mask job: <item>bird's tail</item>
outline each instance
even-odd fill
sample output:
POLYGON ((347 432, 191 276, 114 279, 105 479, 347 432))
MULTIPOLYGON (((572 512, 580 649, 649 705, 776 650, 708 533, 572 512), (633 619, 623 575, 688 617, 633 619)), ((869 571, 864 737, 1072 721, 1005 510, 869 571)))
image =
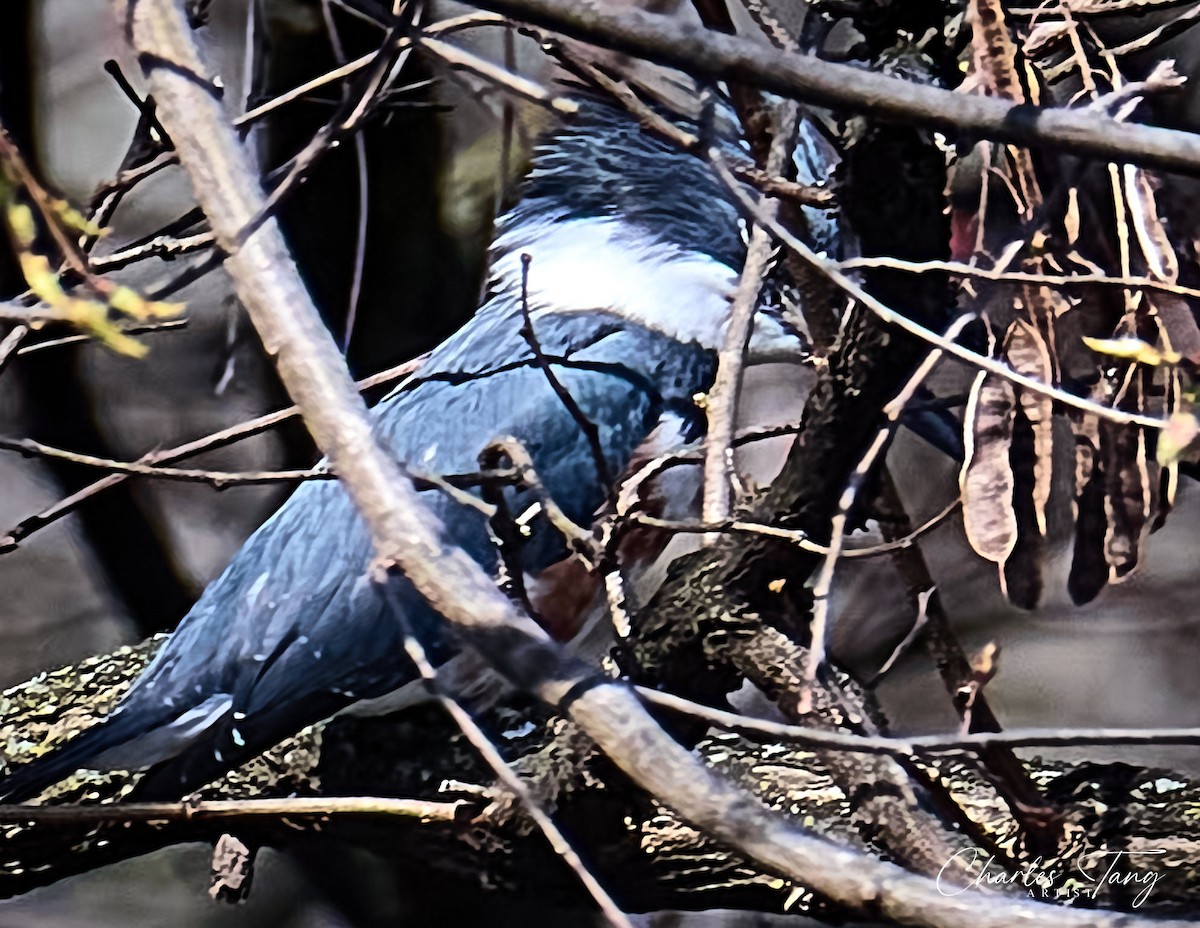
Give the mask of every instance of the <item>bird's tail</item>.
POLYGON ((103 755, 135 739, 144 730, 139 721, 124 713, 117 712, 86 730, 65 744, 29 762, 16 767, 6 776, 0 777, 0 803, 20 803, 35 798, 48 788, 65 779, 80 769, 90 767, 103 755))

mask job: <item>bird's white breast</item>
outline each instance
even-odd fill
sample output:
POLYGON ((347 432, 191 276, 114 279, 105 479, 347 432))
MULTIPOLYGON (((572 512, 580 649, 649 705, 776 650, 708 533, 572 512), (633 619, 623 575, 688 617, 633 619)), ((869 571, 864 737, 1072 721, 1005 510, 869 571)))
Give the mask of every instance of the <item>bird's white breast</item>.
POLYGON ((533 312, 553 312, 606 310, 682 341, 694 341, 712 349, 719 348, 737 275, 730 267, 709 256, 650 239, 644 232, 613 218, 558 220, 550 216, 545 220, 523 223, 505 232, 496 240, 492 270, 493 287, 518 294, 522 285, 522 255, 529 254, 528 299, 533 312))

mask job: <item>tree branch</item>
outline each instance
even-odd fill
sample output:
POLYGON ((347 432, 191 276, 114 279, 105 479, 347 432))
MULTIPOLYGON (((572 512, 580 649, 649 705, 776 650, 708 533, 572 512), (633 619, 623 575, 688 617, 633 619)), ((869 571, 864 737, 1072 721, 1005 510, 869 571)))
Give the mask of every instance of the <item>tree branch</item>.
POLYGON ((274 820, 298 818, 320 821, 336 816, 384 817, 409 819, 424 823, 432 822, 453 823, 461 820, 471 806, 463 801, 443 802, 383 797, 291 797, 285 798, 213 800, 92 805, 58 805, 52 806, 0 805, 0 822, 21 824, 72 827, 86 825, 131 823, 206 822, 237 823, 264 817, 274 820))
POLYGON ((632 10, 616 15, 594 5, 566 0, 472 0, 473 4, 584 41, 678 68, 695 76, 751 84, 806 103, 977 137, 1031 146, 1042 146, 1094 157, 1193 175, 1200 174, 1200 136, 1192 133, 1122 122, 1086 110, 1036 107, 983 96, 963 94, 772 48, 762 43, 723 34, 661 16, 632 10))

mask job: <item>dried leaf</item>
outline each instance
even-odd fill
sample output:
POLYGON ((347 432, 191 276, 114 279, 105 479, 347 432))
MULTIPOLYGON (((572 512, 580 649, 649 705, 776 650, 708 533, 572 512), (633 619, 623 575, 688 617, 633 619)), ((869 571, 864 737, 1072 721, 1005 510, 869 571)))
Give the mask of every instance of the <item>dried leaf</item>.
MULTIPOLYGON (((1049 397, 1017 388, 1010 461, 1013 478, 1013 511, 1018 531, 1017 540, 1001 571, 1001 584, 1009 600, 1020 608, 1031 609, 1037 605, 1042 591, 1042 567, 1046 529, 1046 507, 1050 496, 1053 465, 1053 404, 1049 397)), ((1008 363, 1018 372, 1044 382, 1052 382, 1053 370, 1049 349, 1038 330, 1028 322, 1016 320, 1010 327, 1005 340, 1005 353, 1008 363)))
POLYGON ((175 316, 182 312, 184 304, 147 300, 128 287, 116 286, 108 296, 108 302, 111 307, 127 315, 143 321, 156 318, 167 318, 175 316))
POLYGON ((1068 190, 1068 202, 1066 212, 1064 216, 1064 227, 1067 234, 1068 244, 1073 247, 1078 243, 1080 234, 1080 216, 1078 188, 1073 186, 1068 190))
MULTIPOLYGON (((1152 507, 1151 477, 1144 432, 1141 427, 1104 421, 1100 425, 1100 450, 1105 476, 1105 513, 1107 521, 1107 533, 1105 537, 1105 556, 1111 571, 1110 579, 1114 581, 1125 577, 1137 566, 1152 507)), ((1134 372, 1120 404, 1121 408, 1141 412, 1141 378, 1134 372)))
POLYGON ((1157 532, 1165 523, 1167 517, 1174 508, 1179 480, 1179 468, 1177 463, 1161 468, 1159 479, 1158 505, 1154 520, 1151 527, 1151 532, 1157 532))
POLYGON ((1099 457, 1099 419, 1088 412, 1072 417, 1072 426, 1075 437, 1075 528, 1073 554, 1068 580, 1068 593, 1075 604, 1083 604, 1092 601, 1108 582, 1109 569, 1104 550, 1104 544, 1107 533, 1107 518, 1105 509, 1104 476, 1099 457))
POLYGON ((90 237, 101 237, 107 234, 108 230, 95 224, 84 216, 64 199, 57 198, 50 201, 49 206, 64 226, 90 237))
POLYGON ((33 211, 29 206, 11 200, 6 207, 6 220, 11 234, 18 249, 27 250, 32 247, 36 239, 37 229, 33 211))
POLYGON ((1017 530, 1016 542, 1000 570, 1001 589, 1012 605, 1029 610, 1036 607, 1043 590, 1042 570, 1045 548, 1044 509, 1040 514, 1035 505, 1038 457, 1035 448, 1034 430, 1018 404, 1015 415, 1010 458, 1014 482, 1012 508, 1017 530))
POLYGON ((960 478, 966 535, 974 550, 982 556, 999 564, 1006 560, 1017 543, 1017 526, 1013 508, 1014 476, 1011 469, 1010 456, 1016 402, 1012 385, 1004 378, 981 372, 972 388, 965 415, 965 459, 960 478))
MULTIPOLYGON (((1056 288, 1046 285, 1028 285, 1020 288, 1016 304, 1018 309, 1023 309, 1043 343, 1049 367, 1044 374, 1033 374, 1048 383, 1060 381, 1056 339, 1056 320, 1071 309, 1070 300, 1056 288)), ((1034 366, 1030 373, 1039 369, 1034 366)))
MULTIPOLYGON (((1043 394, 1020 389, 1018 396, 1020 411, 1028 421, 1033 432, 1035 459, 1035 485, 1034 500, 1039 530, 1045 534, 1045 508, 1049 498, 1052 472, 1053 401, 1043 394)), ((1019 320, 1014 322, 1008 333, 1006 353, 1010 365, 1018 372, 1043 382, 1051 382, 1053 370, 1049 349, 1039 333, 1030 325, 1019 320)))
POLYGON ((52 307, 62 309, 70 299, 62 289, 57 275, 45 257, 27 250, 20 250, 17 255, 22 274, 28 286, 37 297, 52 307))
POLYGON ((1179 266, 1176 254, 1157 209, 1155 192, 1145 171, 1128 164, 1123 166, 1123 178, 1126 201, 1137 241, 1151 275, 1164 282, 1173 283, 1178 281, 1179 266))

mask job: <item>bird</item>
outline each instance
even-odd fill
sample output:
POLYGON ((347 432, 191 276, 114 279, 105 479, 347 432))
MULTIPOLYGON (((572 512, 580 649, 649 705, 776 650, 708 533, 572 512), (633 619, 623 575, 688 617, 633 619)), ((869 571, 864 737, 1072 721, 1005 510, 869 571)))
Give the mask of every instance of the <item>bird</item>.
MULTIPOLYGON (((706 419, 696 399, 710 389, 745 248, 746 226, 729 191, 706 161, 650 134, 623 107, 582 94, 578 112, 537 144, 519 201, 497 221, 487 291, 474 317, 428 355, 418 371, 371 409, 376 438, 412 474, 469 474, 480 470, 480 453, 497 437, 513 438, 527 450, 543 488, 572 522, 589 526, 631 463, 702 438, 706 419)), ((444 622, 413 588, 387 603, 369 575, 373 551, 365 525, 337 480, 305 482, 251 537, 195 604, 113 710, 65 745, 0 777, 0 801, 27 802, 77 770, 145 770, 132 797, 159 801, 185 796, 310 724, 395 691, 416 677, 403 646, 404 627, 412 629, 439 663, 458 650, 444 622)), ((482 493, 476 488, 426 494, 449 539, 495 575, 501 566, 486 515, 461 497, 482 493)), ((532 599, 552 614, 557 600, 549 580, 570 551, 544 515, 532 517, 518 556, 532 599)), ((803 358, 804 342, 777 312, 757 315, 750 358, 803 358)), ((806 179, 823 181, 833 167, 832 149, 806 118, 797 150, 806 179)), ((524 513, 537 501, 533 488, 507 487, 502 491, 509 513, 524 513)), ((734 132, 721 129, 717 143, 735 160, 749 158, 734 132)), ((547 617, 567 637, 571 618, 547 617)))

